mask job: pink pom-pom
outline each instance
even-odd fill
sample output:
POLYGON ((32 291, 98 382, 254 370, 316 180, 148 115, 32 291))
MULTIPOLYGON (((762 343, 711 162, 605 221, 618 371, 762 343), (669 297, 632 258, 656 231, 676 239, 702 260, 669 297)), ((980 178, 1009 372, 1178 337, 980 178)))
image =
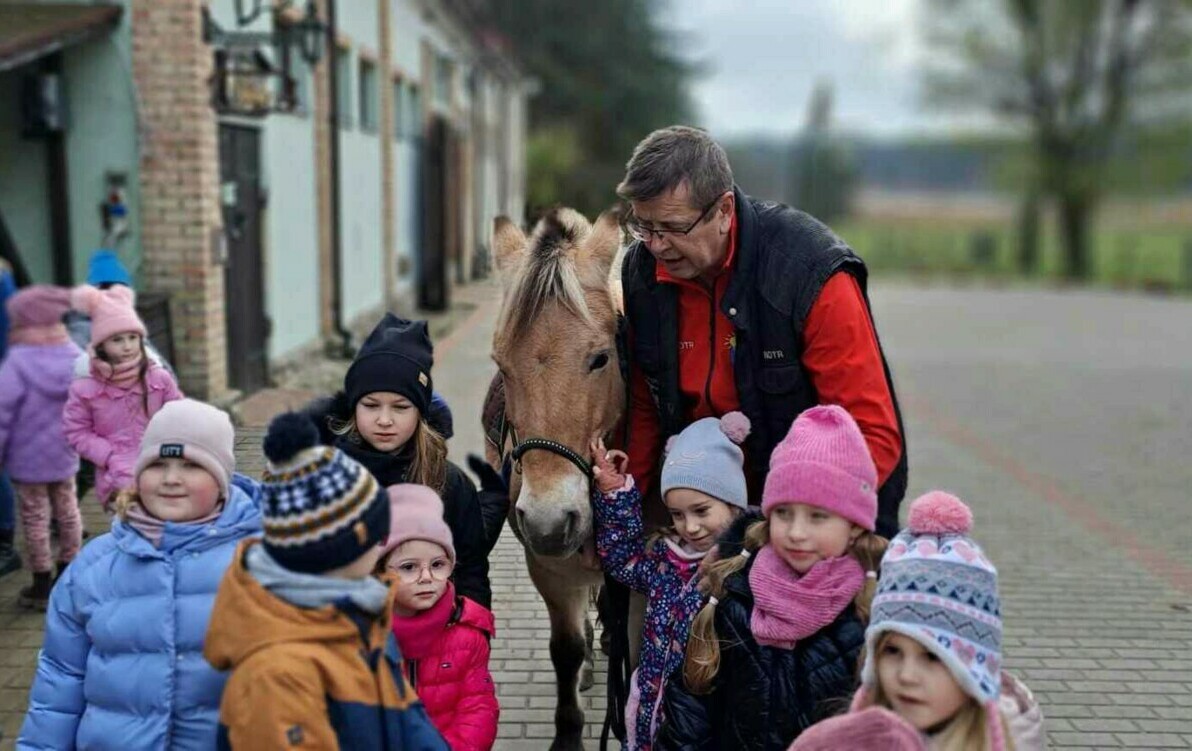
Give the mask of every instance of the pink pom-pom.
POLYGON ((954 495, 941 491, 931 491, 916 499, 911 505, 908 520, 908 528, 915 535, 928 534, 942 535, 947 534, 967 534, 971 531, 973 518, 970 508, 954 495))
POLYGON ((667 440, 664 447, 664 454, 670 454, 679 435, 671 435, 667 440))
POLYGON ((747 416, 739 411, 733 411, 724 415, 720 421, 720 426, 723 433, 734 443, 739 445, 747 438, 751 430, 751 423, 747 416))
POLYGON ((70 298, 70 304, 71 308, 89 316, 93 314, 93 310, 101 298, 102 294, 100 290, 93 286, 84 284, 72 288, 70 298))
POLYGON ((122 285, 115 285, 102 292, 111 299, 113 298, 125 305, 132 307, 135 303, 136 296, 134 290, 129 287, 122 285))

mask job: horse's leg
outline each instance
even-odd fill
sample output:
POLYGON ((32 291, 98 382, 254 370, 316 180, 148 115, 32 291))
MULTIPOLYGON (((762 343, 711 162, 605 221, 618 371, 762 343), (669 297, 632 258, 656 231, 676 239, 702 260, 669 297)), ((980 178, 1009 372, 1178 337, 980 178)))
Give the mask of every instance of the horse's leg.
POLYGON ((586 645, 584 625, 590 587, 570 584, 559 577, 543 570, 537 565, 533 556, 527 555, 528 568, 531 578, 547 607, 551 625, 550 650, 552 663, 556 673, 557 699, 555 716, 556 734, 550 751, 583 751, 584 713, 580 705, 579 689, 580 673, 585 659, 586 645))
POLYGON ((585 617, 584 622, 585 648, 585 655, 581 672, 579 684, 579 691, 585 691, 590 689, 594 684, 595 669, 593 648, 594 630, 591 620, 585 617))

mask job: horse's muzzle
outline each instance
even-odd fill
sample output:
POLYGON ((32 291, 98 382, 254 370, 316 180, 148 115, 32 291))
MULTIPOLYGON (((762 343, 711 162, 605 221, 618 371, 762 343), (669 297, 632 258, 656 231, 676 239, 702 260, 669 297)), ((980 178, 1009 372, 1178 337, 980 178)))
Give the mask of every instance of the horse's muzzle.
POLYGON ((514 515, 527 545, 536 556, 565 557, 578 551, 588 531, 581 529, 582 520, 579 511, 571 510, 563 512, 559 521, 553 521, 545 525, 532 523, 523 509, 517 508, 514 515))

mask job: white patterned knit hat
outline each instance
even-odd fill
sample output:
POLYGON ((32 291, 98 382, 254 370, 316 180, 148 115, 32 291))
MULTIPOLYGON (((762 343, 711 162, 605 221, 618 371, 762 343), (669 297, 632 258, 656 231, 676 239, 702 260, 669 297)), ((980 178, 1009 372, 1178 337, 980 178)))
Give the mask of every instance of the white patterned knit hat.
POLYGON ((932 491, 911 503, 907 526, 891 542, 883 558, 877 590, 866 635, 866 657, 862 672, 862 687, 854 701, 854 709, 872 704, 872 692, 877 683, 875 650, 882 635, 892 631, 913 639, 941 659, 964 691, 989 710, 991 740, 996 749, 1002 742, 996 704, 1000 691, 1002 627, 996 569, 971 536, 972 512, 961 500, 945 492, 932 491))

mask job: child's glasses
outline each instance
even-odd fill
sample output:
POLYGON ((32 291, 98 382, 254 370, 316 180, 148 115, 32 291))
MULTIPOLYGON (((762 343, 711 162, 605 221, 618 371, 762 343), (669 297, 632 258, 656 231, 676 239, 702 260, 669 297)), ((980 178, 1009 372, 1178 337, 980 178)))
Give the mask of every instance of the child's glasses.
POLYGON ((402 561, 389 566, 389 570, 395 572, 403 583, 412 584, 421 580, 424 569, 433 581, 446 581, 452 573, 452 566, 449 560, 443 559, 436 559, 428 563, 420 563, 412 561, 402 561))

